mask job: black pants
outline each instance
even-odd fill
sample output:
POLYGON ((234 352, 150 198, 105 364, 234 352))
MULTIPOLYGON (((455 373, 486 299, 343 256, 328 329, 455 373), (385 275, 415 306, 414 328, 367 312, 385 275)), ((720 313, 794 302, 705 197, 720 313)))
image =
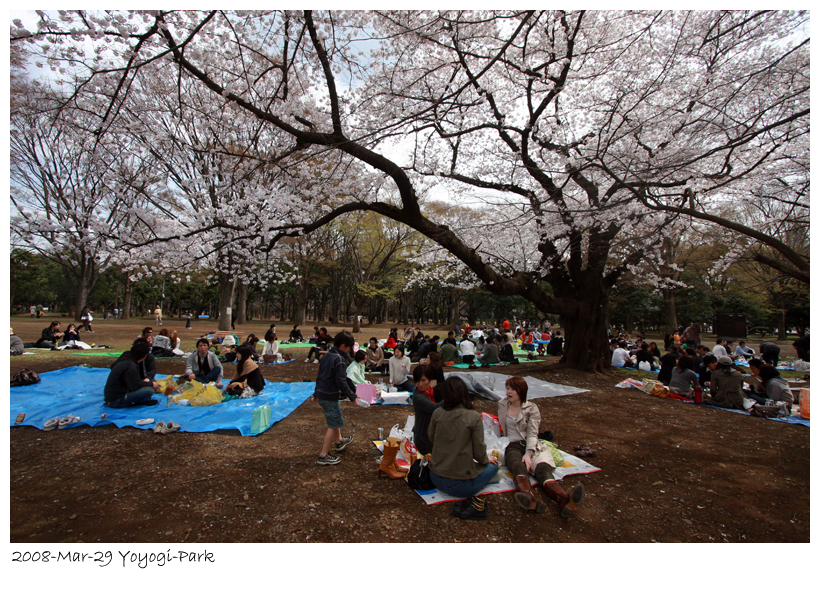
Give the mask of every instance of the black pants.
MULTIPOLYGON (((526 441, 517 441, 509 444, 505 452, 505 464, 514 476, 529 476, 526 467, 522 460, 526 452, 526 441)), ((548 480, 553 479, 553 468, 545 462, 541 462, 535 468, 535 476, 539 484, 543 484, 548 480)))

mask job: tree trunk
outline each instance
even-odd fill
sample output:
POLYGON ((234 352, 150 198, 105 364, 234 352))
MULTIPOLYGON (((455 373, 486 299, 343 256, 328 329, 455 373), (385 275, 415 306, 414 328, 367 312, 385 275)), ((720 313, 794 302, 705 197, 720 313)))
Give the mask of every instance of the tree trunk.
POLYGON ((781 308, 778 314, 778 341, 786 341, 787 339, 786 314, 786 310, 781 308))
POLYGON ((586 371, 602 371, 611 367, 609 347, 606 335, 607 327, 607 312, 608 296, 602 285, 597 288, 593 286, 579 292, 577 303, 578 311, 574 317, 561 315, 561 324, 564 330, 564 352, 561 362, 575 368, 586 371))
POLYGON ((307 299, 307 283, 300 283, 298 286, 296 295, 294 300, 293 322, 300 325, 304 324, 306 319, 307 299))
POLYGON ((248 290, 248 284, 239 280, 236 287, 237 291, 236 306, 237 304, 237 312, 236 323, 241 325, 246 323, 247 302, 248 290))
POLYGON ((234 299, 235 287, 236 281, 231 274, 219 272, 218 275, 218 280, 220 291, 218 330, 231 330, 232 306, 234 299))
POLYGON ((82 278, 79 283, 77 283, 74 302, 75 304, 75 320, 79 321, 81 317, 81 310, 85 307, 90 289, 87 279, 82 278))
POLYGON ((120 314, 122 319, 126 320, 131 318, 131 301, 133 284, 126 273, 123 291, 123 295, 122 310, 120 314))
POLYGON ((355 295, 355 313, 353 321, 353 333, 357 333, 361 332, 361 324, 360 317, 367 299, 361 294, 357 292, 355 295))
POLYGON ((665 326, 667 333, 672 333, 676 331, 678 326, 675 301, 675 292, 671 290, 663 290, 663 291, 665 326))

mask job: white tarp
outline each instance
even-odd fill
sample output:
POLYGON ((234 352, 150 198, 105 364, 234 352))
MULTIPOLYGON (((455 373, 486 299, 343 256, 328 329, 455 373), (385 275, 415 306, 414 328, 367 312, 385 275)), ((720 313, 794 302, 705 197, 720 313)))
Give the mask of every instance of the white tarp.
MULTIPOLYGON (((506 381, 512 375, 472 370, 468 372, 448 372, 444 377, 449 378, 459 378, 463 380, 472 394, 492 400, 497 401, 506 396, 506 381)), ((528 400, 545 397, 555 397, 587 392, 587 390, 569 386, 547 382, 530 376, 523 377, 528 385, 528 400)))

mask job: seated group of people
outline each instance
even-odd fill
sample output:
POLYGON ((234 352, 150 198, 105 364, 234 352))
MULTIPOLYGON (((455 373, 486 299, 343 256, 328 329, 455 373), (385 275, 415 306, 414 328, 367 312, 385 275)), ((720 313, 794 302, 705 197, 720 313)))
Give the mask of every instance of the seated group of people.
MULTIPOLYGON (((498 472, 498 457, 488 454, 484 439, 484 427, 480 413, 473 409, 470 394, 464 381, 456 376, 442 381, 430 365, 420 365, 413 371, 416 384, 412 397, 415 416, 414 443, 419 453, 429 459, 432 483, 440 490, 463 499, 453 504, 451 514, 462 519, 486 519, 488 504, 479 494, 498 472), (435 389, 440 389, 440 400, 436 397, 435 389)), ((506 381, 506 397, 499 401, 498 415, 501 434, 510 440, 505 452, 505 464, 513 475, 517 490, 513 498, 525 510, 543 513, 547 508, 531 488, 529 475, 535 476, 548 498, 555 502, 561 515, 567 517, 583 499, 584 489, 580 483, 568 494, 554 477, 555 461, 550 444, 539 437, 540 413, 538 406, 527 400, 528 384, 522 377, 512 377, 506 381)))
MULTIPOLYGON (((151 327, 145 327, 142 335, 135 340, 130 350, 123 353, 111 366, 104 390, 105 404, 112 408, 122 408, 143 405, 157 405, 153 394, 160 391, 160 385, 155 381, 156 369, 154 350, 163 353, 167 351, 169 345, 178 344, 178 339, 173 341, 165 329, 154 339, 151 327), (169 339, 168 344, 160 338, 169 339)), ((265 381, 257 364, 253 361, 254 349, 249 345, 241 345, 236 348, 236 375, 223 390, 224 395, 247 397, 259 394, 264 389, 265 381)), ((204 384, 213 382, 220 390, 223 385, 223 366, 216 354, 211 349, 211 343, 206 337, 197 340, 197 350, 187 355, 185 377, 189 381, 195 380, 204 384)))
MULTIPOLYGON (((708 392, 703 397, 704 402, 712 405, 749 411, 756 414, 788 415, 794 399, 787 382, 773 365, 778 358, 769 354, 768 359, 753 357, 748 361, 752 375, 748 378, 735 368, 733 357, 727 354, 718 355, 710 351, 708 347, 700 344, 695 351, 691 348, 682 349, 673 343, 669 352, 661 358, 661 367, 658 380, 669 387, 671 392, 690 399, 693 389, 699 387, 708 392), (770 412, 765 410, 766 406, 773 408, 770 412)), ((719 339, 715 347, 723 345, 719 339)))

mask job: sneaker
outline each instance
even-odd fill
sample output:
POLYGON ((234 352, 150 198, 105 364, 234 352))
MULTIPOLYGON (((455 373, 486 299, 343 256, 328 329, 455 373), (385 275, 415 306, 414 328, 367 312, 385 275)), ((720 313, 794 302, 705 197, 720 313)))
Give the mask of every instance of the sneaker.
POLYGON ((343 437, 343 439, 335 443, 334 451, 338 453, 344 451, 349 444, 353 441, 354 437, 351 435, 343 437))
POLYGON ((317 462, 318 465, 334 465, 339 463, 342 459, 339 457, 329 453, 323 456, 319 456, 317 462))
POLYGON ((307 363, 311 362, 310 361, 309 357, 308 359, 307 357, 304 362, 307 363))
POLYGON ((316 358, 313 362, 314 364, 318 364, 319 362, 318 358, 317 360, 316 358))

